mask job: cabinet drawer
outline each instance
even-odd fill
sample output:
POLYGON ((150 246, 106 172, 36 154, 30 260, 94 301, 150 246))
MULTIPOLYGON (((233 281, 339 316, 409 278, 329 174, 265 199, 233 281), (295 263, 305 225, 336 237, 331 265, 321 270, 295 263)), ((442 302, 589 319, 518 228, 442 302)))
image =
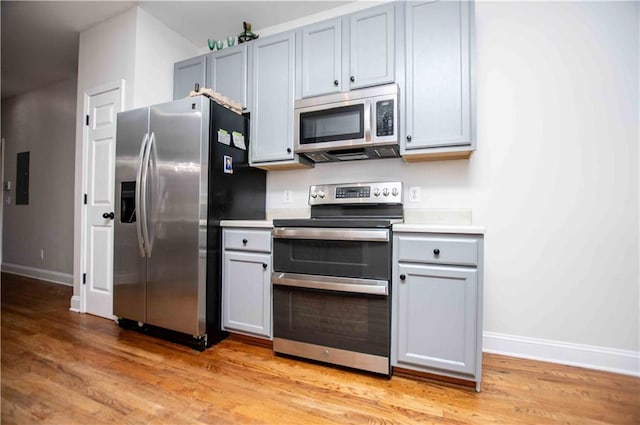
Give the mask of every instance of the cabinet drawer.
POLYGON ((459 236, 436 235, 432 236, 422 236, 400 235, 397 238, 397 248, 398 256, 397 260, 401 262, 419 262, 426 263, 459 265, 476 266, 478 263, 478 239, 459 236))
POLYGON ((268 230, 256 230, 234 229, 223 229, 223 237, 224 249, 250 251, 271 252, 271 232, 268 230))

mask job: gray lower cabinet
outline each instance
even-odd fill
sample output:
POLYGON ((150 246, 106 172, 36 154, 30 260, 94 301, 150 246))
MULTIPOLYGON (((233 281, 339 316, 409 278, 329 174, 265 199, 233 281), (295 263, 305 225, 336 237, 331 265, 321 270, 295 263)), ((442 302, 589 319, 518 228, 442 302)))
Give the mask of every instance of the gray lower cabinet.
POLYGON ((482 285, 483 237, 475 235, 455 235, 412 233, 394 233, 394 253, 392 335, 392 366, 476 382, 478 392, 481 379, 482 359, 482 285))
POLYGON ((271 273, 271 229, 225 229, 223 231, 223 247, 222 318, 223 330, 240 333, 256 337, 272 339, 272 298, 270 277, 271 273))
POLYGON ((181 99, 187 97, 197 84, 202 88, 206 87, 208 83, 207 78, 207 63, 208 55, 202 55, 175 63, 174 66, 173 99, 181 99))
POLYGON ((404 123, 401 138, 401 154, 406 161, 419 160, 468 158, 475 148, 474 112, 473 55, 474 48, 473 29, 474 4, 471 0, 406 2, 405 9, 404 41, 405 45, 404 58, 397 66, 405 68, 404 113, 400 115, 404 123))

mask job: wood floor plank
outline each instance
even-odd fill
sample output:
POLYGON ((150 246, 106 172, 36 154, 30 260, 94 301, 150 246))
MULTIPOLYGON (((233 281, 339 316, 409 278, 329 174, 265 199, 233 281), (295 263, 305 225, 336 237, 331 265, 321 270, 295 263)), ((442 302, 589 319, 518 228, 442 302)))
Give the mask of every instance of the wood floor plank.
POLYGON ((484 355, 482 392, 438 381, 395 376, 391 379, 274 354, 270 348, 230 338, 203 352, 118 327, 114 321, 68 311, 71 288, 2 273, 1 294, 1 423, 6 424, 60 424, 75 423, 110 424, 326 424, 353 423, 390 424, 428 423, 435 424, 640 424, 640 379, 632 377, 566 366, 493 355, 484 355))

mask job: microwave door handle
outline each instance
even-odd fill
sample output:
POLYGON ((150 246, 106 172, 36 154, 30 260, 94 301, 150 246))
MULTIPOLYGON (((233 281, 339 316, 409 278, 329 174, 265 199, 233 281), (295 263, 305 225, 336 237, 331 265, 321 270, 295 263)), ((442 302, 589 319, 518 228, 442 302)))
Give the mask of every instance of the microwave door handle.
POLYGON ((364 134, 365 142, 371 142, 372 138, 372 121, 375 114, 373 110, 374 104, 370 99, 366 99, 364 106, 364 134))

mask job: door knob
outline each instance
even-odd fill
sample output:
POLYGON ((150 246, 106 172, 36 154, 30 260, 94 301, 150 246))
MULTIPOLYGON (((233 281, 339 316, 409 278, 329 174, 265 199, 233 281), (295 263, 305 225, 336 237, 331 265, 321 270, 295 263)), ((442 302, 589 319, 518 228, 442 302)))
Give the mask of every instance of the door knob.
POLYGON ((105 219, 114 219, 115 217, 114 211, 109 213, 103 213, 102 217, 105 219))

